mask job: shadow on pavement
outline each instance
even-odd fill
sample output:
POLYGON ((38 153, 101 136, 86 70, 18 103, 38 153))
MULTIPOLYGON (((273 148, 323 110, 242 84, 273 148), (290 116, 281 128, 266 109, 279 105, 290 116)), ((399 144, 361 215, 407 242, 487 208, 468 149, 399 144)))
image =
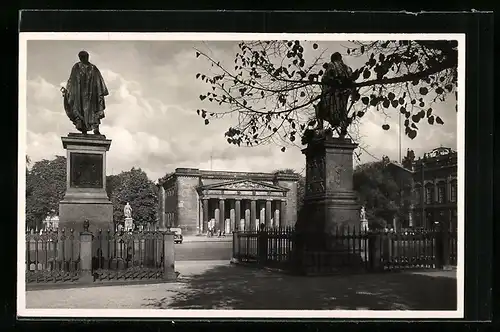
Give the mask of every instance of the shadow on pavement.
POLYGON ((236 265, 215 266, 200 274, 190 276, 182 281, 187 286, 174 295, 157 300, 150 300, 147 306, 157 308, 188 309, 252 309, 269 310, 304 309, 317 310, 321 309, 332 310, 456 310, 457 305, 456 288, 456 279, 404 273, 364 274, 317 277, 308 277, 292 276, 270 271, 236 265))

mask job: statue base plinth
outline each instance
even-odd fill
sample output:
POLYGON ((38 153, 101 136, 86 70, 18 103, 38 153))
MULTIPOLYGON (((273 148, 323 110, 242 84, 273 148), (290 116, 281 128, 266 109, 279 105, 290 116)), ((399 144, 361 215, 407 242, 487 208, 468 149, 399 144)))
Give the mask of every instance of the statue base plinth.
POLYGON ((106 193, 106 152, 110 149, 111 140, 107 139, 104 135, 100 135, 75 133, 71 133, 66 137, 62 137, 63 148, 67 150, 67 188, 64 198, 59 204, 59 227, 73 228, 77 233, 83 231, 83 222, 89 219, 89 231, 95 234, 98 229, 107 230, 113 230, 113 206, 106 193))
POLYGON ((124 230, 127 231, 133 230, 134 227, 133 220, 132 218, 125 218, 124 225, 124 230))
POLYGON ((357 196, 353 189, 353 151, 358 146, 348 139, 341 139, 326 135, 312 140, 302 152, 306 155, 306 189, 303 208, 299 216, 296 226, 297 231, 318 234, 323 233, 331 235, 346 228, 352 229, 360 227, 359 220, 359 205, 357 201, 357 196))
POLYGON ((360 231, 359 211, 360 207, 357 201, 357 196, 353 189, 353 151, 358 146, 348 139, 335 138, 330 135, 314 137, 302 151, 306 156, 306 190, 303 207, 300 213, 295 227, 297 235, 293 256, 298 271, 306 271, 318 258, 323 264, 317 273, 329 273, 336 269, 358 269, 362 267, 362 258, 352 254, 353 250, 342 237, 360 231))

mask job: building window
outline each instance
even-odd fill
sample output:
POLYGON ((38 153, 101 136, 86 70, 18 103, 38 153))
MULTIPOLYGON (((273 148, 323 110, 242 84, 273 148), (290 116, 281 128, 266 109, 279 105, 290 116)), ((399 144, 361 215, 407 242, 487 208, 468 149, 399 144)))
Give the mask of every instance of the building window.
POLYGON ((414 199, 417 204, 421 202, 421 186, 417 186, 414 191, 414 199))
POLYGON ((445 202, 445 196, 446 188, 446 184, 442 182, 441 181, 438 185, 438 203, 442 204, 443 203, 445 202))
POLYGON ((455 180, 451 182, 450 199, 451 202, 456 202, 457 200, 457 181, 455 180))
POLYGON ((425 203, 428 204, 432 204, 434 199, 433 199, 434 197, 433 193, 434 189, 432 184, 427 184, 425 188, 425 203))

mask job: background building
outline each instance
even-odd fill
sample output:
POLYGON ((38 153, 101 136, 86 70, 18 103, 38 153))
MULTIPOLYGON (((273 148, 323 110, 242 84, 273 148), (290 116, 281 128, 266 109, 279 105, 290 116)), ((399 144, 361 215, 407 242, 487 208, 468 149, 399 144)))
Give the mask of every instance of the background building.
POLYGON ((162 179, 158 184, 159 188, 159 214, 160 228, 175 227, 181 228, 185 234, 196 234, 207 233, 209 221, 214 220, 216 231, 220 230, 228 233, 234 230, 256 230, 258 226, 263 223, 269 226, 282 226, 294 225, 297 217, 297 183, 300 177, 296 174, 282 173, 260 173, 217 171, 210 171, 191 168, 177 168, 175 172, 162 179))
POLYGON ((456 229, 457 221, 457 152, 449 148, 443 147, 439 147, 425 154, 416 160, 413 150, 408 150, 406 157, 402 160, 402 165, 393 162, 389 163, 398 179, 402 183, 401 188, 410 188, 412 195, 405 195, 410 198, 399 203, 406 205, 408 212, 408 218, 400 221, 402 227, 432 228, 438 223, 445 225, 451 229, 456 229))

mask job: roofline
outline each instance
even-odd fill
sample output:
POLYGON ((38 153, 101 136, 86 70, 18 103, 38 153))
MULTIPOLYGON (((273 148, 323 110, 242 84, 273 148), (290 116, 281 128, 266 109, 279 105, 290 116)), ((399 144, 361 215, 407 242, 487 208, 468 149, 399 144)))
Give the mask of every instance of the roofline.
MULTIPOLYGON (((222 187, 226 185, 235 184, 233 183, 250 182, 255 183, 269 188, 278 191, 286 191, 286 192, 290 191, 290 189, 279 186, 273 185, 250 179, 240 179, 236 180, 227 182, 209 184, 205 185, 197 186, 197 189, 210 189, 218 187, 222 187)), ((245 192, 246 189, 241 189, 245 192)), ((247 189, 249 190, 256 190, 254 189, 247 189)))
POLYGON ((413 174, 416 172, 414 171, 404 167, 398 163, 394 162, 393 163, 392 161, 387 164, 389 165, 394 165, 394 166, 406 171, 407 172, 411 174, 413 174))

